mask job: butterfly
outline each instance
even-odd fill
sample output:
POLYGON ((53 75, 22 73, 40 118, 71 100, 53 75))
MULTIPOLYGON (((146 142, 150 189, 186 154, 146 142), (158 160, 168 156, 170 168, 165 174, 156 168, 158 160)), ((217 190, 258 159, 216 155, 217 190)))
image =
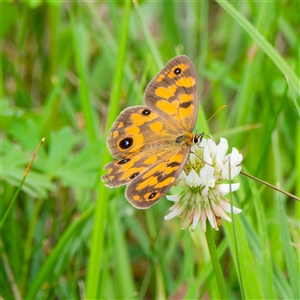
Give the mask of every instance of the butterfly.
POLYGON ((108 187, 127 185, 125 195, 128 201, 135 207, 141 209, 149 208, 164 196, 175 183, 186 163, 190 152, 191 146, 200 142, 203 134, 192 134, 197 119, 198 107, 198 93, 196 72, 191 60, 186 56, 182 55, 171 59, 148 85, 145 91, 144 98, 145 105, 130 107, 122 111, 109 132, 107 143, 110 152, 115 160, 104 167, 108 173, 101 178, 108 187))

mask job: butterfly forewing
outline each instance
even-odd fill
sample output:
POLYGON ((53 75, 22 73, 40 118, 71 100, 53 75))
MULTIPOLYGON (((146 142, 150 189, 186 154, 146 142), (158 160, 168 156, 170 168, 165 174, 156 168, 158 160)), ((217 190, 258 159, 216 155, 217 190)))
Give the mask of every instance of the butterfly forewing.
POLYGON ((108 147, 112 155, 116 158, 122 158, 130 154, 137 154, 141 151, 149 149, 154 149, 163 148, 162 142, 172 141, 178 132, 178 130, 174 124, 169 124, 159 115, 152 110, 145 106, 136 106, 134 107, 130 107, 122 111, 110 131, 107 142, 108 143, 108 147))
POLYGON ((197 97, 198 99, 197 78, 195 69, 190 59, 186 56, 177 56, 167 63, 167 64, 159 73, 148 85, 145 92, 145 104, 166 119, 170 123, 174 123, 189 132, 193 130, 196 122, 198 110, 198 104, 197 97))

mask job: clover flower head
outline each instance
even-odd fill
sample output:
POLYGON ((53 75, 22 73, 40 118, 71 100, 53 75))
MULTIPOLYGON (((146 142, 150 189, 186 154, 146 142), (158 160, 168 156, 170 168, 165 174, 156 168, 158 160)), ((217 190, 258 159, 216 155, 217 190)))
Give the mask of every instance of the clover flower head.
POLYGON ((201 222, 203 231, 206 231, 206 220, 208 219, 212 227, 218 230, 218 225, 221 225, 221 217, 230 222, 231 218, 226 213, 230 213, 232 209, 234 214, 240 213, 241 210, 230 205, 229 200, 224 196, 231 191, 236 191, 240 185, 239 183, 227 183, 239 174, 241 170, 240 164, 243 158, 237 149, 233 148, 231 153, 227 154, 228 148, 228 141, 222 137, 218 145, 211 139, 202 138, 200 144, 191 146, 191 153, 184 169, 176 182, 183 189, 179 194, 167 196, 167 199, 175 203, 170 209, 170 213, 164 218, 167 220, 171 219, 178 215, 181 219, 181 225, 182 229, 190 227, 193 231, 198 223, 201 222))

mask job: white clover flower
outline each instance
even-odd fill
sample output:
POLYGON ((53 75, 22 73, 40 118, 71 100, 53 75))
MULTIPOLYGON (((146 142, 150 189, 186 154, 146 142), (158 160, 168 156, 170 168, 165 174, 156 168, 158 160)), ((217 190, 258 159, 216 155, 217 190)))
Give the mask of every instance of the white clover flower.
MULTIPOLYGON (((176 182, 182 189, 181 193, 176 195, 166 196, 168 200, 175 202, 170 209, 171 212, 165 217, 166 221, 178 216, 181 218, 181 222, 182 230, 190 226, 193 231, 200 220, 203 230, 206 231, 206 219, 208 219, 212 227, 218 230, 218 227, 221 223, 221 218, 231 222, 231 218, 226 213, 231 213, 231 205, 225 195, 238 189, 240 185, 239 183, 225 183, 238 175, 241 170, 240 164, 243 158, 237 149, 233 148, 231 153, 226 155, 228 148, 228 141, 222 137, 218 145, 211 139, 202 138, 201 144, 192 146, 190 157, 184 169, 176 182)), ((233 214, 242 212, 238 208, 232 207, 233 214)))

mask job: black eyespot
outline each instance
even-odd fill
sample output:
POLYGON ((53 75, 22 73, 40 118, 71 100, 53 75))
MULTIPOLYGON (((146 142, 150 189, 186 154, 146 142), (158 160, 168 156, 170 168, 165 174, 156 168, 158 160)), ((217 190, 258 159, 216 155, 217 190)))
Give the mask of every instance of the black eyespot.
POLYGON ((119 143, 120 148, 125 149, 127 149, 131 147, 133 143, 133 139, 131 137, 127 137, 127 138, 122 139, 119 143))
POLYGON ((130 179, 133 179, 139 175, 138 171, 137 173, 132 174, 130 177, 130 179))
POLYGON ((157 194, 157 192, 154 192, 150 194, 148 198, 149 200, 154 198, 157 194))
POLYGON ((174 74, 178 75, 181 74, 182 71, 181 68, 175 68, 174 73, 174 74))
POLYGON ((147 109, 144 109, 142 112, 143 115, 147 116, 151 114, 151 111, 147 109))
POLYGON ((118 160, 117 164, 124 164, 128 162, 129 161, 131 160, 129 159, 123 159, 119 161, 118 160))

